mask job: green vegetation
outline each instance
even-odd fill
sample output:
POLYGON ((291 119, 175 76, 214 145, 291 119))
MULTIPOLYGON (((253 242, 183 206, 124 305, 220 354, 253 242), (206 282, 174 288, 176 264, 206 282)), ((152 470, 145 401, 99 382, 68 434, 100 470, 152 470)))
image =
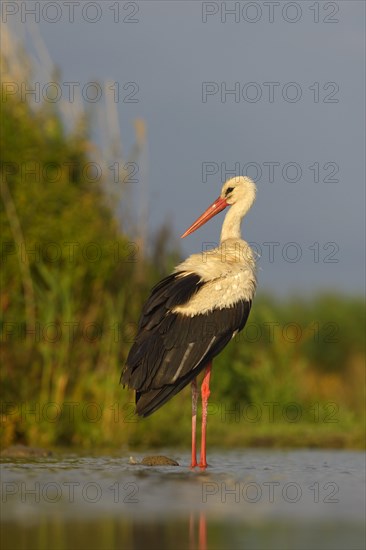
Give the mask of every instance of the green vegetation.
MULTIPOLYGON (((142 303, 159 277, 169 272, 178 255, 167 249, 168 236, 166 228, 156 238, 150 256, 143 255, 141 245, 122 233, 103 191, 103 180, 92 178, 84 168, 90 160, 92 148, 86 124, 79 124, 73 134, 66 135, 56 110, 46 105, 36 110, 14 95, 2 104, 1 215, 2 278, 1 282, 2 398, 1 434, 3 446, 15 442, 46 446, 109 447, 145 447, 189 444, 190 424, 190 394, 189 387, 151 417, 139 421, 133 414, 133 394, 119 386, 120 371, 129 350, 142 303)), ((296 299, 280 303, 259 293, 247 327, 215 361, 209 415, 209 444, 228 446, 248 445, 361 447, 363 443, 364 413, 364 310, 361 300, 336 296, 318 296, 312 302, 296 299)))

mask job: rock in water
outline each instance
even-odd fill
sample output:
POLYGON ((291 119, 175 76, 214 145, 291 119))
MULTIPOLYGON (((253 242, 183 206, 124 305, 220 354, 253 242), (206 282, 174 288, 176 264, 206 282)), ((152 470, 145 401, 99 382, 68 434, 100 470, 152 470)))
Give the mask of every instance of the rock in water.
POLYGON ((162 455, 153 455, 149 456, 145 456, 141 462, 138 462, 134 457, 130 457, 130 461, 129 459, 130 464, 135 464, 133 465, 139 464, 149 466, 179 466, 178 462, 172 459, 162 455))
POLYGON ((29 447, 24 445, 18 444, 20 445, 13 445, 5 449, 1 453, 1 457, 22 458, 31 458, 44 457, 48 457, 52 456, 52 452, 48 450, 34 447, 29 447))

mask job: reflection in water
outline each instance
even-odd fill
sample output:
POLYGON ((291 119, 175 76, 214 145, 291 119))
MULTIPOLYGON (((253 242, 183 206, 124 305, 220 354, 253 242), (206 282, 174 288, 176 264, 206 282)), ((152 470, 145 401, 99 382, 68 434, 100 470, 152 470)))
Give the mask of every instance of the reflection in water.
POLYGON ((176 520, 143 522, 143 518, 131 520, 104 517, 93 521, 77 518, 73 521, 55 517, 47 520, 40 519, 36 524, 24 525, 20 517, 17 522, 1 523, 1 548, 5 550, 81 550, 173 550, 259 550, 309 550, 309 548, 327 550, 344 550, 348 548, 355 550, 364 550, 364 527, 359 523, 352 524, 344 522, 307 523, 276 521, 278 522, 258 522, 251 524, 244 520, 240 523, 207 519, 207 539, 206 535, 206 516, 203 514, 192 519, 192 515, 176 520))
POLYGON ((205 512, 195 513, 193 512, 189 515, 185 515, 178 520, 172 518, 167 521, 162 521, 156 518, 155 522, 151 517, 147 522, 143 522, 141 518, 132 520, 128 526, 122 518, 120 524, 122 538, 120 540, 122 550, 169 550, 172 548, 176 548, 180 550, 207 550, 207 520, 205 512))
POLYGON ((190 516, 189 523, 189 550, 207 550, 207 521, 205 512, 200 512, 199 516, 198 525, 198 544, 197 541, 197 532, 196 528, 197 518, 197 514, 192 512, 190 516))
POLYGON ((164 522, 158 519, 145 522, 138 520, 132 520, 129 527, 120 525, 124 534, 120 541, 122 550, 170 550, 174 548, 181 550, 207 550, 207 523, 206 514, 202 512, 199 514, 192 513, 188 516, 183 517, 179 520, 172 520, 164 522))

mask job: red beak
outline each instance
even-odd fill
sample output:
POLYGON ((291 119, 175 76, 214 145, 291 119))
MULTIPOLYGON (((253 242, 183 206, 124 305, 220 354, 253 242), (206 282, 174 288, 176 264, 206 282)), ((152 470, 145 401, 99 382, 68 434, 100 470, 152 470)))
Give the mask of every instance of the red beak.
POLYGON ((224 198, 218 197, 206 210, 185 232, 180 238, 183 238, 197 230, 197 229, 203 225, 210 219, 223 210, 229 205, 224 198))

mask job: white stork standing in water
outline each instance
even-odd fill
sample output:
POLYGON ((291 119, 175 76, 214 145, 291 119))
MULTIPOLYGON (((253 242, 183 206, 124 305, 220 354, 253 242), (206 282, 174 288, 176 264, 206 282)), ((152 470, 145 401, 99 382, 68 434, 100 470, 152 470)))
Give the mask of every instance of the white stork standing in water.
POLYGON ((143 308, 135 341, 129 353, 120 381, 136 391, 136 413, 144 417, 150 415, 191 382, 192 389, 192 454, 191 467, 197 466, 196 451, 196 424, 198 392, 196 378, 204 370, 204 378, 201 386, 202 408, 201 451, 199 466, 206 469, 206 438, 207 410, 212 360, 245 325, 249 315, 256 286, 255 261, 250 247, 241 237, 240 229, 242 220, 255 200, 256 188, 254 182, 246 177, 234 177, 224 184, 220 195, 208 209, 187 229, 182 238, 193 232, 226 207, 230 206, 222 227, 220 245, 216 248, 205 253, 193 254, 177 266, 172 274, 166 277, 154 287, 143 308))

